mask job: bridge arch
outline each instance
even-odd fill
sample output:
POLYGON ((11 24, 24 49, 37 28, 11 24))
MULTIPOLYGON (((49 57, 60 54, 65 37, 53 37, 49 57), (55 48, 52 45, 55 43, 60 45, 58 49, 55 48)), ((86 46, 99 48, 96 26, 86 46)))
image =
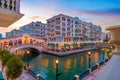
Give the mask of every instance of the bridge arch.
POLYGON ((39 53, 43 51, 43 47, 42 46, 32 45, 23 45, 16 47, 12 47, 10 50, 11 53, 16 53, 16 50, 24 49, 28 48, 32 48, 38 50, 39 53))

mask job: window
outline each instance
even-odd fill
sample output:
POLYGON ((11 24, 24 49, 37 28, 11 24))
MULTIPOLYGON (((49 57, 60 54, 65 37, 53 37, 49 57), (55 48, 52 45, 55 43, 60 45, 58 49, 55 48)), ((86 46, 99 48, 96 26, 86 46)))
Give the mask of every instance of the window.
POLYGON ((67 19, 67 21, 70 21, 70 19, 67 19))
POLYGON ((50 22, 51 21, 46 22, 49 24, 50 22))
POLYGON ((57 18, 56 19, 56 20, 60 20, 60 17, 59 17, 57 18))
POLYGON ((65 19, 66 18, 62 17, 62 20, 65 21, 65 19))
POLYGON ((65 31, 67 29, 63 28, 62 27, 62 31, 65 31))
POLYGON ((63 21, 62 23, 62 27, 65 27, 66 25, 63 21))
POLYGON ((65 36, 65 33, 62 33, 62 36, 65 36))

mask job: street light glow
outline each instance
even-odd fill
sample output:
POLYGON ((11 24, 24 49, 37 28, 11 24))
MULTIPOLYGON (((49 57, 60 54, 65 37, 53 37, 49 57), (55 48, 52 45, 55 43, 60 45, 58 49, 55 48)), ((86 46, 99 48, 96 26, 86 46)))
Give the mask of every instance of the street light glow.
POLYGON ((58 62, 60 61, 56 60, 56 64, 60 63, 58 62))
POLYGON ((88 51, 88 55, 91 55, 91 53, 92 52, 88 51))
POLYGON ((27 53, 28 54, 31 52, 28 50, 27 53))

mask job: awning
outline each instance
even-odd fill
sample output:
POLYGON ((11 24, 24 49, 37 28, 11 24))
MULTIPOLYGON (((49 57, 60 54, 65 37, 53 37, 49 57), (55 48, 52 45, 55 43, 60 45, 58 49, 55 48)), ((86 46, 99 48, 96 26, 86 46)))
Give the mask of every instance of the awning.
POLYGON ((70 46, 69 44, 64 44, 65 47, 70 46))

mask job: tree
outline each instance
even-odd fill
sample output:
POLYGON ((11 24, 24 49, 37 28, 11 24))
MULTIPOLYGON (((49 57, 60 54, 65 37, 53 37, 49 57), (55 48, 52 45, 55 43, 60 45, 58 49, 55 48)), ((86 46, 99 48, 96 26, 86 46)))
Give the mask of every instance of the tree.
POLYGON ((22 60, 18 57, 13 57, 7 62, 7 66, 6 73, 7 79, 11 79, 11 80, 15 79, 21 75, 22 73, 23 64, 22 60))
POLYGON ((3 70, 3 69, 7 62, 10 58, 10 54, 9 51, 5 50, 0 50, 0 57, 2 64, 2 72, 3 70))

